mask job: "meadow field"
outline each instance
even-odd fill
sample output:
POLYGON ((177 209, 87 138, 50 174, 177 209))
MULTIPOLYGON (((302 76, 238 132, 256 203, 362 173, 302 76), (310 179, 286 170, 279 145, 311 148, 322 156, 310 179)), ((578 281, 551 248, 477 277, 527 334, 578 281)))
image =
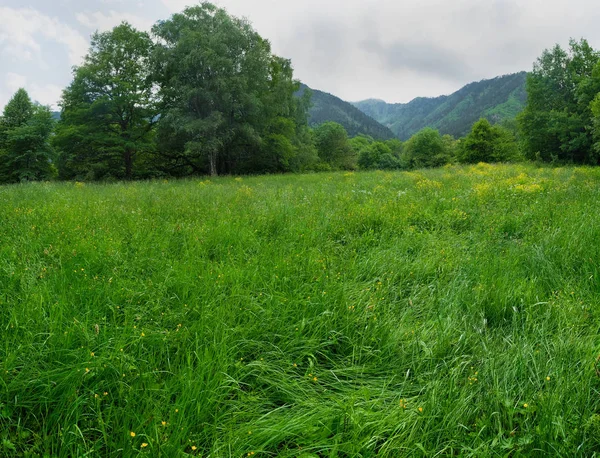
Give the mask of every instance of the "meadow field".
POLYGON ((269 457, 600 456, 600 380, 597 361, 600 351, 600 168, 480 165, 411 172, 341 173, 106 184, 42 183, 0 187, 0 457, 269 457))

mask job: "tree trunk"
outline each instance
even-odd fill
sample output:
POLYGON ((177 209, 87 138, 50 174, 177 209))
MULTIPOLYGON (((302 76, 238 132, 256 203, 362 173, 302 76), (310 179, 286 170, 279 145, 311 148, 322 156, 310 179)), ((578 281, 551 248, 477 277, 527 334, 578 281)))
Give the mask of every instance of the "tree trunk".
POLYGON ((134 153, 131 149, 126 149, 124 153, 125 171, 125 178, 129 181, 132 177, 133 161, 134 153))
POLYGON ((210 175, 214 177, 218 175, 217 168, 217 152, 213 152, 209 154, 210 171, 210 175))

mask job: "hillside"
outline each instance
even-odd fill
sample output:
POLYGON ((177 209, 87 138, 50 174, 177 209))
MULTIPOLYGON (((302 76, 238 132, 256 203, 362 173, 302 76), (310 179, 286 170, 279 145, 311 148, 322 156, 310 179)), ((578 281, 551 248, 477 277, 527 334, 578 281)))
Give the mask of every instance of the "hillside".
POLYGON ((401 139, 405 140, 424 127, 432 127, 437 129, 443 134, 450 134, 456 137, 464 136, 470 129, 473 123, 482 117, 496 123, 506 119, 512 119, 523 109, 526 99, 525 84, 527 73, 522 72, 516 74, 508 75, 469 84, 451 95, 434 98, 417 98, 407 104, 389 104, 381 100, 366 100, 352 104, 363 112, 389 128, 401 139))
MULTIPOLYGON (((394 133, 371 117, 349 103, 344 101, 339 98, 332 95, 312 88, 312 107, 309 112, 309 125, 316 126, 329 121, 333 121, 343 125, 351 137, 361 134, 368 135, 378 140, 387 140, 395 137, 394 133)), ((297 95, 301 96, 309 86, 303 85, 297 95)))

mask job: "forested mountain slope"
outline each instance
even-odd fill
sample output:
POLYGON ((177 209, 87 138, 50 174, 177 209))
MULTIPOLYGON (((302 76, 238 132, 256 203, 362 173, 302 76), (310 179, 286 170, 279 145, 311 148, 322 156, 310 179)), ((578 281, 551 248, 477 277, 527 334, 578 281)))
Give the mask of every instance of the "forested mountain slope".
MULTIPOLYGON (((359 134, 369 135, 377 140, 387 140, 395 137, 394 133, 388 128, 382 125, 371 117, 361 111, 350 103, 346 102, 335 96, 312 88, 312 106, 309 112, 309 124, 313 127, 329 121, 333 121, 343 125, 351 138, 359 134)), ((297 92, 298 97, 302 95, 308 86, 302 85, 300 91, 297 92)))
POLYGON ((451 95, 432 98, 417 98, 406 104, 389 104, 381 100, 370 99, 352 104, 383 125, 389 127, 401 140, 406 140, 414 134, 425 127, 431 127, 437 129, 443 134, 450 134, 456 137, 460 137, 468 133, 474 122, 484 117, 494 123, 513 118, 523 109, 527 97, 526 93, 525 84, 527 73, 523 72, 515 74, 502 76, 492 79, 471 83, 451 95))

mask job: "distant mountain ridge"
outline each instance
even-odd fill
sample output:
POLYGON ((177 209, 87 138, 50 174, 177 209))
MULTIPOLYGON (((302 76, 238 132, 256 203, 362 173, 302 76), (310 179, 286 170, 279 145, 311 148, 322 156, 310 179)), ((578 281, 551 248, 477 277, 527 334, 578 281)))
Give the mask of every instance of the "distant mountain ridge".
POLYGON ((451 95, 432 98, 417 98, 406 104, 389 104, 381 100, 373 99, 352 103, 356 108, 388 128, 401 140, 406 140, 423 128, 430 127, 437 129, 443 134, 448 134, 458 137, 466 135, 476 121, 483 117, 495 123, 514 118, 523 110, 527 97, 525 85, 527 73, 521 72, 487 80, 471 83, 451 95))
MULTIPOLYGON (((315 89, 309 88, 312 92, 312 106, 309 111, 309 124, 314 127, 329 121, 337 122, 343 126, 351 138, 360 134, 368 135, 377 140, 386 140, 395 138, 395 134, 387 127, 383 125, 351 104, 333 95, 315 89)), ((301 96, 309 86, 302 84, 296 96, 301 96)))

